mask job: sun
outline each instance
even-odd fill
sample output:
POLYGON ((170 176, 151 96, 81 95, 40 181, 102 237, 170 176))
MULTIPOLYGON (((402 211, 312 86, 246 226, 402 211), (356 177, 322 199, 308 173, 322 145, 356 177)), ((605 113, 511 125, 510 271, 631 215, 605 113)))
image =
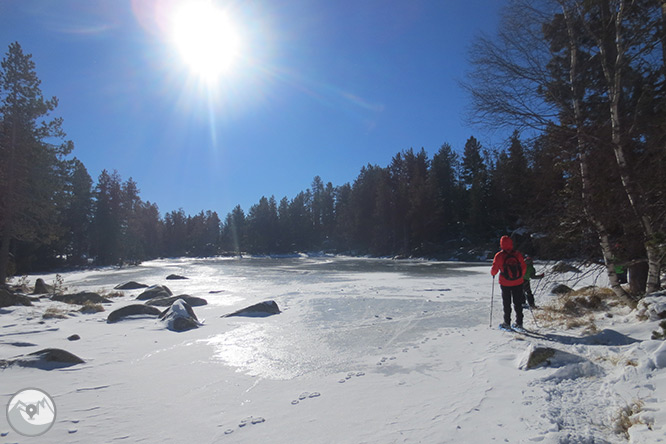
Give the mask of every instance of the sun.
POLYGON ((239 32, 228 14, 208 1, 190 1, 182 3, 180 7, 173 11, 171 37, 174 45, 185 63, 194 74, 208 81, 212 81, 229 72, 240 55, 241 48, 239 32))

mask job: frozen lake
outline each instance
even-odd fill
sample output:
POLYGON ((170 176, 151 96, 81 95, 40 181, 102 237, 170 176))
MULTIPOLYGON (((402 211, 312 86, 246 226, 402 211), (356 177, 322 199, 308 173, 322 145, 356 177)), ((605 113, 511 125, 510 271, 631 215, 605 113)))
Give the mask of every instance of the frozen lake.
MULTIPOLYGON (((209 305, 194 308, 200 318, 206 318, 206 323, 196 335, 197 341, 212 345, 212 359, 234 367, 250 375, 276 379, 288 379, 309 373, 330 374, 349 368, 355 361, 379 350, 394 353, 414 344, 441 328, 475 326, 488 321, 492 280, 488 274, 489 264, 483 264, 339 257, 175 259, 150 261, 135 267, 63 274, 65 285, 77 290, 102 291, 131 280, 150 285, 165 284, 175 293, 207 298, 209 305), (233 318, 218 319, 220 315, 268 299, 277 301, 283 314, 261 319, 233 318), (479 273, 487 274, 488 288, 477 288, 479 273), (188 280, 165 280, 170 273, 185 276, 188 280)), ((141 291, 124 292, 132 297, 141 291)), ((47 283, 55 276, 44 276, 47 283)))
MULTIPOLYGON (((33 439, 20 436, 5 423, 0 422, 2 442, 87 444, 93 442, 280 444, 306 443, 347 444, 506 442, 628 442, 614 431, 611 416, 640 390, 654 428, 637 429, 635 444, 651 443, 663 435, 663 373, 651 371, 664 354, 653 351, 664 343, 648 339, 657 322, 636 324, 635 315, 618 306, 613 317, 598 316, 597 323, 644 341, 620 347, 577 342, 576 334, 542 325, 537 335, 523 337, 489 328, 488 320, 493 283, 487 263, 463 263, 335 257, 251 258, 169 259, 146 262, 139 266, 62 273, 67 292, 92 291, 108 294, 119 284, 135 281, 148 285, 167 285, 175 295, 186 294, 207 299, 208 305, 193 307, 203 326, 181 333, 170 331, 155 316, 140 316, 110 324, 105 321, 112 310, 135 303, 140 290, 124 291, 98 313, 82 314, 77 306, 42 298, 32 305, 0 308, 0 359, 10 359, 46 348, 63 348, 86 362, 53 370, 12 365, 0 371, 3 381, 0 399, 7 406, 14 394, 26 388, 38 388, 51 396, 58 411, 54 425, 46 434, 33 439), (518 370, 533 342, 553 346, 581 359, 528 371, 518 370), (275 300, 283 312, 269 317, 221 317, 264 300, 275 300), (171 273, 186 276, 185 280, 166 280, 171 273), (44 316, 50 309, 65 315, 58 317, 44 316)), ((544 290, 557 281, 580 287, 599 282, 598 275, 584 273, 552 274, 534 286, 538 305, 554 297, 544 290)), ((499 322, 501 307, 498 286, 495 290, 495 322, 499 322)), ((50 285, 57 275, 28 276, 30 286, 40 276, 50 285)), ((534 327, 534 315, 526 314, 527 327, 534 327)))

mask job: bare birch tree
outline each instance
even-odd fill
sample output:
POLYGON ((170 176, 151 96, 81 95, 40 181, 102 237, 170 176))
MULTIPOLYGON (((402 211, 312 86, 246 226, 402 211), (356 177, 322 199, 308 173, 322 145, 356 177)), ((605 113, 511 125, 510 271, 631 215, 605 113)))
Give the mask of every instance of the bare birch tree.
MULTIPOLYGON (((556 130, 575 140, 581 185, 581 196, 587 219, 596 229, 613 288, 621 296, 626 296, 614 272, 616 264, 603 215, 594 209, 590 183, 589 156, 596 150, 612 150, 622 186, 641 231, 649 268, 646 291, 658 290, 660 268, 663 257, 663 201, 656 208, 647 191, 642 188, 629 152, 648 138, 641 130, 640 120, 650 114, 645 108, 653 105, 656 85, 664 82, 663 65, 655 65, 655 57, 660 51, 663 56, 665 6, 662 0, 512 0, 506 10, 497 39, 480 38, 472 48, 471 59, 474 67, 465 86, 471 94, 474 114, 472 120, 484 124, 556 130), (610 123, 609 137, 600 130, 610 123)), ((663 141, 663 135, 657 134, 654 139, 663 141)), ((658 121, 656 127, 665 128, 658 121)))

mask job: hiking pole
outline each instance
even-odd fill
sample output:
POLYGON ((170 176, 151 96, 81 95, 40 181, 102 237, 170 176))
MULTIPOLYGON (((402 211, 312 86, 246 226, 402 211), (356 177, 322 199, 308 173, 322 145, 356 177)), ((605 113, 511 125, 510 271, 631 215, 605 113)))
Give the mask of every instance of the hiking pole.
POLYGON ((540 328, 536 320, 536 318, 534 314, 533 309, 531 305, 528 305, 533 318, 534 323, 537 328, 540 328))
POLYGON ((493 276, 493 282, 491 294, 491 298, 490 315, 490 322, 489 327, 492 328, 492 324, 493 306, 494 295, 495 283, 495 276, 493 276))

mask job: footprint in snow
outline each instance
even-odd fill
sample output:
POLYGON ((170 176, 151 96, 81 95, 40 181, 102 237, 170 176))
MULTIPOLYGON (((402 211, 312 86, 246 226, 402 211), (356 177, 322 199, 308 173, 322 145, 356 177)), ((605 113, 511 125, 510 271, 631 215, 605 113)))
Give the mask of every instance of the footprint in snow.
POLYGON ((344 379, 341 379, 337 382, 341 383, 344 383, 354 377, 360 377, 365 375, 365 373, 360 371, 358 372, 348 372, 348 373, 344 379))
POLYGON ((378 366, 384 365, 383 364, 390 360, 394 360, 398 359, 394 356, 390 357, 382 357, 380 361, 380 362, 377 363, 378 366))
POLYGON ((262 417, 255 417, 251 416, 249 417, 244 419, 240 421, 239 426, 241 428, 246 426, 249 424, 256 425, 254 424, 259 424, 265 422, 265 419, 262 417))
POLYGON ((306 392, 304 392, 299 395, 298 399, 291 401, 291 405, 296 405, 300 403, 300 401, 303 401, 309 398, 314 398, 319 397, 322 395, 318 392, 314 392, 310 393, 306 392))

